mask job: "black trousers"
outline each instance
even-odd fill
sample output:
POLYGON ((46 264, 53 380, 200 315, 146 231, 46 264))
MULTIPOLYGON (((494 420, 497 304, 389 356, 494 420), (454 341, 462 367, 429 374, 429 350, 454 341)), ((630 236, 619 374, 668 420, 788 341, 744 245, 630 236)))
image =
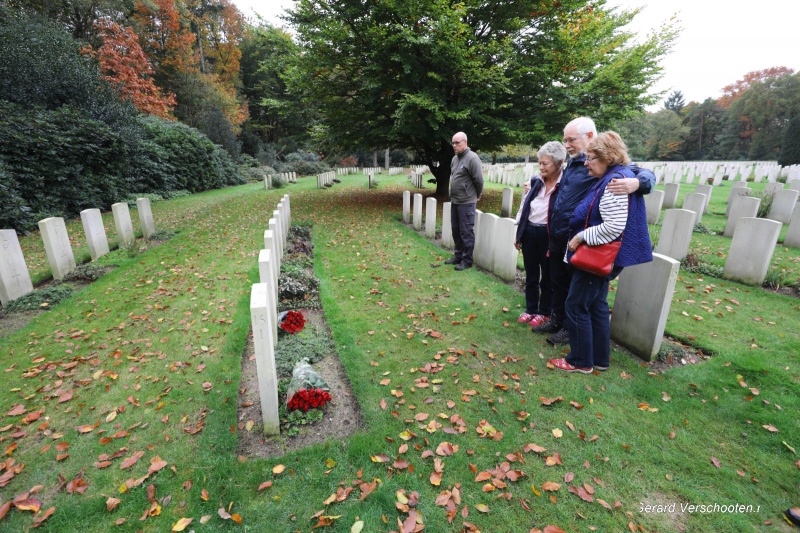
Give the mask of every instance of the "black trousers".
POLYGON ((454 258, 469 266, 473 264, 473 255, 475 240, 474 228, 476 213, 476 203, 469 204, 451 204, 451 228, 455 247, 454 250, 454 258))
POLYGON ((564 261, 568 243, 566 236, 562 238, 558 238, 551 235, 549 245, 549 254, 550 278, 553 290, 552 301, 552 315, 551 319, 557 324, 564 325, 566 318, 565 305, 571 282, 573 269, 569 264, 564 261))
POLYGON ((521 247, 526 275, 526 286, 525 290, 526 306, 526 313, 531 315, 538 314, 550 316, 552 309, 552 298, 553 290, 550 277, 550 263, 548 255, 549 243, 548 231, 546 225, 534 226, 530 224, 526 226, 521 239, 521 247))

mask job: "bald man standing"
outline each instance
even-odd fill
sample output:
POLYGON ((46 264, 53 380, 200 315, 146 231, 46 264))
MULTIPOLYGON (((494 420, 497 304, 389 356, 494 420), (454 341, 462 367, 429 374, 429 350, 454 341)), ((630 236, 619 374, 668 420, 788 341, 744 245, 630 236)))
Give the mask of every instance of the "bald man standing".
POLYGON ((455 248, 453 257, 444 262, 448 264, 454 264, 457 272, 473 267, 473 255, 475 240, 474 227, 476 212, 476 204, 482 194, 484 185, 480 158, 468 147, 466 133, 458 132, 452 137, 452 143, 455 154, 451 162, 450 194, 451 206, 451 226, 455 248))

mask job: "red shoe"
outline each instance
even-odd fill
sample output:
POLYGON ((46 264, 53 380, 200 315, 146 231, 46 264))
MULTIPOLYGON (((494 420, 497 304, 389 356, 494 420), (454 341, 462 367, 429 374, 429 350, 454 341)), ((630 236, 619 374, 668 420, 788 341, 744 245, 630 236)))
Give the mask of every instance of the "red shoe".
POLYGON ((551 319, 548 317, 543 315, 537 314, 536 314, 532 316, 530 322, 529 320, 529 324, 532 328, 533 327, 539 326, 549 321, 551 319))
POLYGON ((594 371, 592 367, 576 367, 568 363, 564 357, 559 359, 551 359, 547 361, 557 369, 559 369, 568 372, 576 372, 586 374, 590 374, 594 371))
POLYGON ((519 316, 518 321, 520 323, 527 323, 531 321, 537 315, 533 315, 526 313, 524 313, 519 316))

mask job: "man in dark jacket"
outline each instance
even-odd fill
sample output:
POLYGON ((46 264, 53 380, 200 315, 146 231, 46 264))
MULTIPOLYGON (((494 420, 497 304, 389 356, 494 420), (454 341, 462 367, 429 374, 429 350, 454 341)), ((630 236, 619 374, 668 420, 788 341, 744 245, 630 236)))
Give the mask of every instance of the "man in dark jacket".
MULTIPOLYGON (((552 333, 546 340, 552 344, 569 344, 569 334, 564 326, 566 297, 569 291, 572 273, 570 265, 564 261, 569 237, 569 222, 576 207, 585 197, 589 189, 596 180, 588 175, 588 171, 584 164, 586 148, 597 133, 593 119, 586 117, 580 117, 568 123, 564 130, 564 141, 569 157, 560 183, 558 196, 554 203, 549 228, 549 252, 551 281, 553 286, 553 308, 551 320, 533 328, 533 332, 552 333)), ((633 167, 636 178, 617 179, 608 184, 608 190, 616 194, 648 194, 655 185, 655 176, 650 170, 633 167)))
POLYGON ((451 225, 455 248, 453 257, 444 262, 448 264, 455 264, 455 270, 459 271, 472 267, 473 263, 473 253, 475 241, 474 227, 476 212, 476 203, 480 199, 484 185, 482 171, 482 164, 478 156, 468 148, 466 133, 458 132, 452 137, 452 143, 455 153, 451 163, 450 191, 451 209, 451 225))

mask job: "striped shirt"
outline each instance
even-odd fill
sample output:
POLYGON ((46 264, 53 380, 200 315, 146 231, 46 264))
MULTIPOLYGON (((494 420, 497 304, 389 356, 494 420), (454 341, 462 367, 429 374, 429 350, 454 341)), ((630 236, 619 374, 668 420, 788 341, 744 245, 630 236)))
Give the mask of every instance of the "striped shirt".
POLYGON ((628 195, 615 195, 606 188, 603 193, 600 199, 599 206, 600 214, 603 221, 601 224, 587 228, 581 232, 579 234, 587 245, 594 246, 609 243, 613 241, 622 234, 626 226, 628 214, 628 195))

